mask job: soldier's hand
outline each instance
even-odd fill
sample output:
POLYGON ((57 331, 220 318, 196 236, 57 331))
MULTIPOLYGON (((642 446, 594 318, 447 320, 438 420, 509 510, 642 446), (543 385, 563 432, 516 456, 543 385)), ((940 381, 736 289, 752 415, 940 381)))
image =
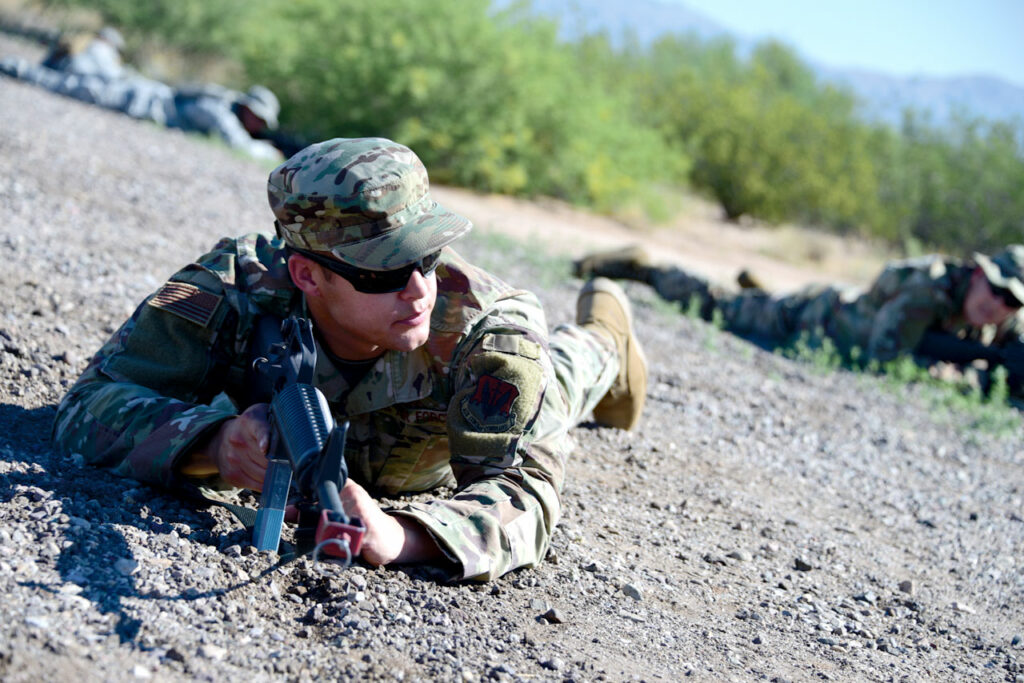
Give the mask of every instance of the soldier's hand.
POLYGON ((270 437, 269 404, 253 404, 239 415, 223 423, 204 448, 192 456, 193 466, 196 461, 205 458, 212 464, 225 482, 233 486, 255 490, 261 490, 267 466, 267 455, 270 437))
POLYGON ((427 562, 444 557, 428 531, 409 517, 388 515, 361 486, 349 478, 340 493, 343 506, 350 517, 359 517, 366 528, 360 555, 365 561, 376 567, 392 563, 427 562))

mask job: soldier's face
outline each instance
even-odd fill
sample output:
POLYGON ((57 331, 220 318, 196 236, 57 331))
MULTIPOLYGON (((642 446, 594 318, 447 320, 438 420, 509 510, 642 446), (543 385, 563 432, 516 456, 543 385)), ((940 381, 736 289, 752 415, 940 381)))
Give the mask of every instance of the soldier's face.
POLYGON ((303 287, 307 295, 307 302, 321 336, 336 356, 349 360, 362 360, 376 357, 387 350, 410 351, 424 344, 429 336, 431 314, 435 304, 437 291, 436 273, 425 274, 415 269, 402 291, 379 294, 370 294, 357 291, 346 279, 315 264, 310 264, 313 291, 303 287))
POLYGON ((251 111, 248 107, 243 106, 238 109, 239 119, 243 126, 250 135, 256 135, 262 132, 267 127, 265 121, 251 111))
POLYGON ((989 324, 1000 324, 1004 322, 1017 312, 1018 308, 1009 306, 1003 299, 993 293, 988 281, 981 269, 976 269, 972 275, 964 302, 963 313, 968 322, 972 325, 979 326, 989 324))

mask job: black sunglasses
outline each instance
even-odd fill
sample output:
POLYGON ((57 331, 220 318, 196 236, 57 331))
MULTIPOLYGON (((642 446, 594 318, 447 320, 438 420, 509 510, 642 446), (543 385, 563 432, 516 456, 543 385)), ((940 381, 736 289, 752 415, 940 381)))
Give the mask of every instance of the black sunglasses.
POLYGON ((989 283, 990 289, 993 295, 999 298, 1001 298, 1006 305, 1011 308, 1022 308, 1022 303, 1013 293, 1010 289, 996 286, 989 283))
POLYGON ((359 268, 330 257, 306 250, 289 247, 289 251, 303 256, 339 275, 349 282, 358 292, 371 294, 393 293, 404 289, 415 270, 419 270, 425 277, 434 272, 439 263, 441 250, 436 251, 412 263, 397 269, 378 271, 359 268))

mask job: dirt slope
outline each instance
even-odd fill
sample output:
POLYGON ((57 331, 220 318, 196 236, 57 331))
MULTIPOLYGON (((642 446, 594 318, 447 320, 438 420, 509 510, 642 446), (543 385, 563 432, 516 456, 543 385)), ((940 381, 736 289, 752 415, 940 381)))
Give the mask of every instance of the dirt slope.
MULTIPOLYGON (((301 560, 281 567, 274 554, 253 552, 236 522, 221 509, 200 509, 165 493, 54 454, 48 436, 56 404, 97 347, 150 290, 222 235, 270 228, 264 188, 267 169, 202 141, 139 123, 0 78, 0 288, 0 538, 0 680, 498 680, 937 680, 1024 681, 1020 645, 1024 627, 1024 453, 1019 415, 994 423, 941 408, 926 393, 840 372, 823 373, 752 347, 711 327, 666 311, 642 285, 628 288, 652 369, 647 408, 638 431, 627 433, 586 424, 578 427, 561 520, 546 562, 485 585, 444 585, 430 568, 375 570, 301 560)), ((459 249, 513 283, 538 290, 553 325, 571 318, 576 289, 564 255, 633 237, 610 222, 557 209, 438 188, 442 201, 471 215, 480 228, 459 249), (485 235, 492 230, 532 236, 525 244, 485 235)), ((710 251, 732 239, 720 226, 665 244, 663 254, 697 259, 726 276, 738 263, 710 251)), ((778 278, 793 283, 816 273, 782 264, 778 278)), ((19 47, 0 38, 0 55, 19 47)))

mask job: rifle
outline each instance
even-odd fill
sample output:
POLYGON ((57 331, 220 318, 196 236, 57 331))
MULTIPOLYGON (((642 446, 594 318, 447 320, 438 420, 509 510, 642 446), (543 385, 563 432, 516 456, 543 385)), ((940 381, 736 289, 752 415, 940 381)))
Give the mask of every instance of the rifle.
POLYGON ((344 453, 348 422, 335 423, 325 397, 312 383, 316 362, 316 351, 311 322, 305 318, 291 317, 281 322, 278 330, 276 318, 264 317, 257 324, 254 347, 256 355, 249 378, 252 397, 261 402, 269 402, 271 434, 267 469, 253 533, 253 544, 260 550, 278 550, 289 494, 296 493, 299 499, 300 533, 309 531, 315 521, 316 554, 321 551, 350 562, 359 552, 365 529, 360 519, 347 517, 338 494, 348 475, 344 453))
POLYGON ((1016 339, 1002 346, 987 345, 974 340, 962 339, 948 333, 928 331, 913 352, 932 359, 952 362, 959 364, 967 364, 975 360, 986 360, 990 367, 994 365, 1003 365, 1007 370, 1011 384, 1024 380, 1024 342, 1016 339))

